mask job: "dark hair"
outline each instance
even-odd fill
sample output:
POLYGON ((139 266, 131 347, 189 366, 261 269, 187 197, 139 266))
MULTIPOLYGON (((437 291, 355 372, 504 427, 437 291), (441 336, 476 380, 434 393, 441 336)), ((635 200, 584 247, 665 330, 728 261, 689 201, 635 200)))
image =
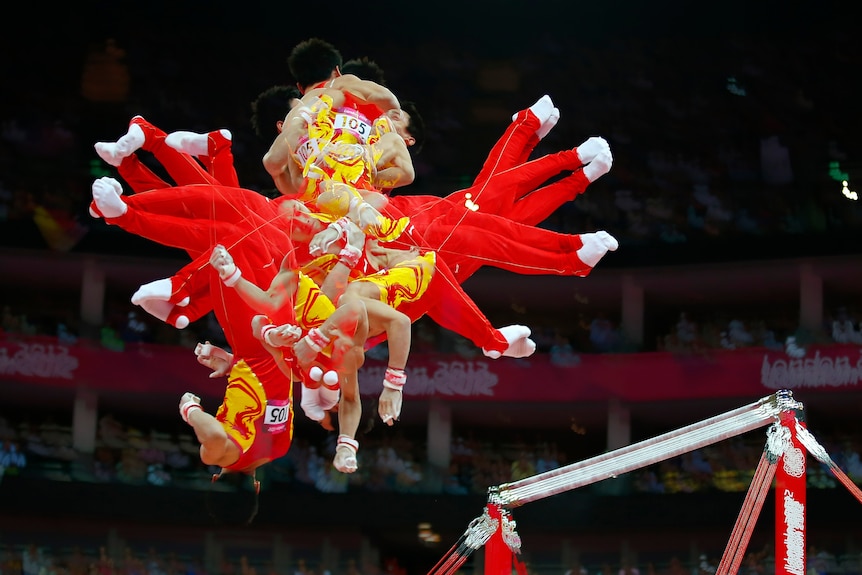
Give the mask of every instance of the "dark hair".
POLYGON ((269 88, 258 95, 251 103, 252 114, 251 119, 251 125, 256 135, 264 140, 269 141, 277 135, 276 123, 285 118, 291 107, 290 102, 294 99, 301 99, 302 95, 296 86, 278 85, 269 88))
POLYGON ((287 59, 288 67, 296 82, 304 89, 311 85, 327 80, 334 70, 342 65, 342 55, 331 43, 319 38, 310 38, 299 43, 292 49, 287 59))
POLYGON ((275 126, 279 120, 283 120, 290 110, 290 100, 302 100, 302 95, 296 86, 271 86, 259 94, 251 103, 251 126, 257 136, 262 139, 268 141, 278 135, 278 130, 275 126))
POLYGON ((206 505, 211 518, 216 524, 230 526, 247 526, 253 521, 259 511, 259 496, 260 486, 255 473, 250 474, 242 473, 231 473, 221 470, 221 472, 213 475, 210 487, 206 494, 206 505), (251 485, 247 482, 251 476, 251 485))
POLYGON ((383 69, 374 61, 369 59, 366 55, 360 58, 354 58, 344 62, 340 69, 343 74, 352 74, 364 80, 369 80, 385 87, 385 77, 383 69))
POLYGON ((412 154, 417 154, 421 151, 427 136, 425 123, 417 108, 415 103, 411 101, 402 101, 401 106, 402 110, 409 114, 410 120, 407 126, 408 131, 415 140, 414 145, 409 148, 412 154))

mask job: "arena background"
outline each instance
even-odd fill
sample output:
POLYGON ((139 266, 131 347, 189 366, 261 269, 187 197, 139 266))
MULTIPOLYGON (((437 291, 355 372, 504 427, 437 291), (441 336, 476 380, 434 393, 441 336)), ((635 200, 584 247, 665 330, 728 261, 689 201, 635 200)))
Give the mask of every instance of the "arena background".
MULTIPOLYGON (((859 342, 836 342, 832 321, 847 318, 861 331, 860 207, 842 193, 842 178, 853 188, 859 178, 859 118, 854 80, 859 68, 855 21, 839 2, 794 6, 773 2, 698 5, 688 3, 446 2, 333 5, 257 2, 93 2, 55 6, 24 4, 6 14, 2 44, 0 293, 9 316, 27 315, 31 328, 3 319, 4 354, 25 345, 61 344, 61 324, 77 338, 73 348, 112 357, 103 328, 122 332, 134 287, 173 272, 184 260, 181 254, 129 236, 88 217, 89 184, 109 171, 92 152, 93 142, 117 139, 135 113, 168 130, 230 128, 241 183, 262 193, 272 187, 258 161, 266 147, 249 129, 250 101, 265 87, 291 81, 284 59, 293 44, 314 35, 336 43, 345 58, 369 56, 383 67, 392 90, 418 103, 431 129, 429 141, 416 160, 418 179, 405 193, 443 194, 468 185, 513 112, 550 93, 562 114, 560 122, 536 153, 571 148, 593 134, 609 139, 615 167, 544 225, 570 234, 603 227, 620 239, 620 251, 608 255, 589 278, 543 278, 482 270, 464 286, 496 324, 525 323, 544 335, 535 364, 548 365, 557 334, 567 335, 582 366, 602 361, 644 371, 611 394, 534 401, 535 386, 562 387, 531 375, 529 364, 508 369, 524 382, 524 396, 502 401, 408 396, 402 421, 392 430, 369 425, 361 440, 371 454, 389 445, 408 445, 423 465, 431 412, 451 415, 452 445, 470 437, 508 464, 526 449, 536 459, 543 445, 556 443, 567 456, 562 464, 603 452, 615 441, 613 420, 621 408, 628 418, 628 440, 637 441, 726 411, 768 394, 757 373, 748 382, 709 379, 746 355, 778 361, 790 335, 811 353, 852 359, 846 381, 796 388, 812 431, 851 463, 862 447, 858 372, 859 342), (705 327, 766 323, 779 344, 727 350, 716 340, 693 351, 668 345, 682 311, 705 327), (103 323, 88 322, 81 305, 95 273, 105 279, 103 323), (786 150, 793 177, 764 163, 763 146, 774 138, 786 150), (610 322, 618 336, 610 349, 589 338, 594 320, 610 322), (643 297, 642 325, 626 316, 627 300, 643 297), (666 391, 680 381, 692 383, 688 393, 666 391)), ((181 557, 184 572, 229 573, 223 565, 247 556, 259 571, 296 572, 301 558, 314 569, 346 574, 352 558, 365 574, 392 569, 393 557, 410 573, 426 572, 481 511, 486 495, 469 484, 464 493, 351 484, 344 493, 329 493, 293 477, 265 482, 259 515, 249 527, 224 526, 208 515, 209 505, 246 510, 243 492, 223 492, 173 483, 83 480, 76 458, 41 451, 33 436, 71 427, 79 401, 96 401, 98 416, 114 415, 128 431, 158 430, 175 439, 184 431, 174 404, 184 389, 164 390, 157 381, 187 376, 163 371, 163 359, 189 346, 180 336, 151 322, 147 342, 125 341, 123 354, 155 381, 151 390, 128 390, 126 374, 108 372, 87 390, 21 372, 6 354, 0 372, 0 416, 9 424, 3 437, 28 455, 27 467, 8 466, 0 484, 0 544, 9 558, 36 542, 63 569, 76 545, 95 563, 103 545, 120 568, 126 546, 139 556, 181 557), (418 538, 420 522, 430 522, 440 542, 418 538)), ((595 574, 632 562, 642 571, 667 572, 674 555, 697 574, 700 553, 719 558, 745 491, 709 486, 679 493, 648 493, 633 474, 617 482, 559 495, 515 511, 527 558, 536 573, 565 573, 577 560, 595 574)), ((817 572, 859 573, 860 508, 850 495, 824 480, 809 490, 811 557, 825 550, 841 560, 817 572)), ((433 342, 410 359, 430 365, 456 357, 475 362, 458 339, 429 327, 433 342)), ((296 436, 324 450, 328 436, 299 416, 296 436)), ((768 503, 751 549, 766 549, 774 538, 768 503)), ((757 450, 764 433, 752 432, 730 450, 757 450)), ((768 553, 754 558, 769 572, 768 553)))

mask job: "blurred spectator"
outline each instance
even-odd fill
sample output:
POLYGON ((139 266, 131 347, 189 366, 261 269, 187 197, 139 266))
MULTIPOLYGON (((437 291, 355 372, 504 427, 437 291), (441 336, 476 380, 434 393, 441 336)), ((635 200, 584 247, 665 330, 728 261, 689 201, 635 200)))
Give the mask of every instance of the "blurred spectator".
POLYGON ((125 483, 136 484, 142 484, 146 482, 148 470, 147 464, 139 458, 137 450, 131 447, 122 449, 120 459, 117 465, 116 474, 118 480, 125 483))
POLYGON ((704 450, 697 449, 681 455, 681 467, 684 472, 699 478, 707 478, 712 472, 712 467, 704 455, 704 450))
POLYGON ((640 575, 640 571, 634 563, 630 558, 624 558, 621 563, 621 567, 618 572, 618 575, 640 575))
POLYGON ((740 569, 740 575, 764 575, 765 569, 761 555, 755 552, 749 551, 745 554, 740 569))
POLYGON ((0 415, 0 441, 7 440, 15 440, 18 435, 14 428, 6 418, 0 415))
POLYGON ((42 548, 38 547, 34 542, 26 546, 22 552, 22 575, 39 575, 48 568, 49 563, 49 559, 42 548))
POLYGON ((451 457, 456 460, 461 461, 469 461, 472 457, 474 453, 474 449, 466 439, 462 436, 456 436, 453 441, 450 448, 451 457))
POLYGON ((521 449, 516 460, 511 463, 511 480, 516 481, 530 477, 536 474, 536 468, 528 452, 521 449))
POLYGON ((674 555, 669 560, 667 569, 663 573, 663 575, 690 575, 689 571, 687 570, 678 556, 674 555))
POLYGON ((152 485, 159 486, 168 485, 171 481, 171 476, 162 463, 152 463, 147 466, 147 482, 152 485))
POLYGON ((97 560, 91 568, 91 572, 94 575, 115 575, 115 567, 113 559, 108 553, 106 546, 100 546, 97 560), (95 573, 93 573, 92 567, 95 567, 95 573))
POLYGON ((838 311, 832 323, 831 337, 837 343, 845 343, 862 344, 862 328, 857 330, 854 321, 848 313, 846 308, 842 306, 838 311))
POLYGON ((760 146, 761 168, 764 182, 769 185, 778 186, 790 184, 794 181, 789 151, 787 147, 782 144, 778 136, 772 135, 761 139, 760 146))
POLYGON ((694 347, 698 333, 698 329, 696 324, 690 320, 685 312, 681 312, 676 327, 676 335, 678 343, 683 346, 694 347))
POLYGON ((23 566, 22 554, 13 551, 13 548, 4 546, 0 547, 0 572, 3 575, 18 575, 22 573, 23 566))
POLYGON ((709 560, 706 554, 701 554, 698 559, 698 563, 694 575, 713 575, 716 571, 716 566, 713 562, 709 560))
MULTIPOLYGON (((87 558, 80 547, 76 545, 72 548, 70 553, 66 559, 66 566, 70 575, 86 575, 89 571, 89 562, 87 558)), ((132 575, 131 573, 127 575, 132 575)), ((142 573, 138 575, 143 575, 142 573)))
POLYGON ((100 418, 98 424, 97 439, 106 446, 112 448, 121 448, 127 446, 126 435, 126 431, 121 423, 111 414, 107 413, 100 418))
POLYGON ((325 493, 343 493, 347 492, 349 475, 337 471, 330 460, 325 460, 317 472, 314 484, 318 491, 325 493))
POLYGON ((127 343, 133 343, 146 342, 150 340, 150 336, 149 329, 146 323, 139 318, 136 311, 130 311, 127 316, 127 320, 124 325, 121 334, 122 340, 127 343))
POLYGON ((800 359, 799 358, 805 357, 806 353, 806 349, 798 344, 796 336, 787 336, 785 343, 785 351, 789 357, 800 359))
POLYGON ((60 344, 67 345, 74 345, 77 341, 77 335, 70 330, 66 324, 61 322, 57 324, 57 337, 60 344))
POLYGON ((418 492, 423 476, 421 465, 415 461, 412 457, 407 457, 401 463, 396 472, 395 481, 395 489, 400 492, 418 492))
POLYGON ((561 464, 560 457, 556 443, 543 443, 536 458, 535 469, 535 473, 544 473, 544 472, 559 468, 561 464))
POLYGON ((549 350, 550 360, 554 365, 562 367, 577 365, 580 361, 579 357, 575 352, 568 338, 556 332, 554 342, 549 350))
POLYGON ((27 466, 27 462, 26 455, 20 451, 16 443, 10 440, 6 440, 0 443, 0 481, 6 475, 16 475, 27 466))
POLYGON ((81 80, 81 93, 84 98, 92 102, 124 102, 129 98, 130 76, 128 68, 125 62, 126 51, 119 46, 114 38, 107 38, 101 45, 91 46, 85 63, 81 80))
POLYGON ((0 325, 6 334, 23 335, 34 335, 36 332, 35 328, 28 320, 26 314, 16 312, 8 305, 3 305, 2 318, 0 325))
POLYGON ((113 327, 109 326, 103 326, 100 331, 101 333, 101 344, 106 349, 119 352, 124 351, 125 347, 124 341, 113 327))
POLYGON ((636 492, 649 493, 664 493, 665 489, 664 486, 659 479, 655 471, 652 467, 648 467, 635 472, 634 488, 636 492))
POLYGON ((146 575, 170 575, 167 571, 164 561, 155 547, 149 547, 145 564, 146 575))
POLYGON ((617 328, 605 314, 600 312, 590 323, 589 338, 595 351, 600 353, 611 352, 617 350, 621 342, 621 336, 617 328))
POLYGON ((443 493, 453 495, 465 495, 469 493, 468 488, 461 482, 461 469, 458 463, 454 461, 450 463, 448 470, 443 479, 442 488, 443 493))
POLYGON ((357 564, 355 559, 351 558, 348 559, 344 573, 344 575, 362 575, 358 568, 357 564))
POLYGON ((388 557, 383 560, 383 571, 385 575, 407 575, 407 572, 405 568, 401 566, 397 557, 388 557))
POLYGON ((564 571, 563 575, 588 575, 588 570, 584 566, 579 563, 581 562, 575 562, 573 565, 564 571))
POLYGON ((738 319, 732 319, 728 325, 728 337, 734 348, 738 348, 751 346, 754 342, 754 338, 748 331, 743 321, 738 319))
POLYGON ((854 482, 858 484, 862 483, 862 462, 860 458, 859 450, 848 440, 844 440, 841 453, 836 457, 840 463, 840 467, 854 482))
MULTIPOLYGON (((176 552, 171 552, 168 556, 166 564, 168 572, 172 575, 175 574, 180 574, 193 575, 190 572, 191 565, 179 557, 176 552)), ((255 575, 253 572, 251 575, 255 575)))
POLYGON ((830 575, 837 572, 838 565, 835 556, 830 552, 825 549, 811 545, 808 552, 807 561, 808 565, 807 570, 807 575, 830 575))

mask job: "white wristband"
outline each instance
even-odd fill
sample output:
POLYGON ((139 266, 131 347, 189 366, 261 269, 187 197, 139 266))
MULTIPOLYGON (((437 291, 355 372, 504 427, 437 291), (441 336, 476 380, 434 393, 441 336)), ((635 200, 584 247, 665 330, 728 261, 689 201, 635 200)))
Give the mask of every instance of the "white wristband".
POLYGON ((192 410, 202 410, 202 406, 198 403, 194 401, 187 401, 181 406, 180 411, 181 416, 186 423, 190 423, 189 422, 188 418, 192 410))
POLYGON ((347 243, 341 250, 339 254, 339 262, 352 269, 356 267, 363 253, 362 250, 347 243))
POLYGON ((344 446, 351 450, 355 455, 358 450, 359 446, 358 441, 352 438, 347 435, 339 435, 337 439, 337 446, 344 446))
POLYGON ((262 327, 260 333, 261 339, 270 346, 277 347, 272 343, 268 337, 272 330, 276 329, 276 326, 273 324, 267 324, 262 327))
POLYGON ((399 369, 388 367, 385 373, 383 384, 384 387, 395 390, 401 391, 407 379, 406 373, 403 369, 399 369))
POLYGON ((317 328, 312 328, 305 337, 304 339, 309 346, 315 351, 319 353, 329 344, 330 340, 317 328))
POLYGON ((237 266, 234 272, 227 278, 223 280, 224 285, 228 287, 232 287, 238 282, 242 275, 241 271, 237 266))

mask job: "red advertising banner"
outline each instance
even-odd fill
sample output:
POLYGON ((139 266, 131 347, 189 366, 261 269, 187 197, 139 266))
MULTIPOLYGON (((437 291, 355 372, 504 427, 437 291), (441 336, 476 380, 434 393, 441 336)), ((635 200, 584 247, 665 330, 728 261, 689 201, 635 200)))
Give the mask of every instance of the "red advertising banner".
MULTIPOLYGON (((803 358, 793 358, 782 352, 761 348, 717 350, 704 354, 680 355, 667 352, 628 354, 587 354, 570 356, 565 363, 554 361, 551 355, 540 353, 526 359, 463 358, 457 355, 415 354, 410 357, 405 395, 417 397, 437 397, 462 400, 539 402, 604 400, 613 396, 629 402, 768 395, 779 389, 800 390, 815 393, 862 388, 862 345, 835 345, 808 348, 803 358)), ((179 390, 199 390, 206 395, 218 395, 223 391, 208 378, 209 370, 196 362, 192 349, 151 344, 131 344, 123 351, 110 351, 91 341, 67 346, 50 337, 7 339, 0 341, 0 380, 43 385, 175 394, 179 390)), ((363 395, 377 395, 381 389, 386 364, 369 358, 359 377, 363 395)))

